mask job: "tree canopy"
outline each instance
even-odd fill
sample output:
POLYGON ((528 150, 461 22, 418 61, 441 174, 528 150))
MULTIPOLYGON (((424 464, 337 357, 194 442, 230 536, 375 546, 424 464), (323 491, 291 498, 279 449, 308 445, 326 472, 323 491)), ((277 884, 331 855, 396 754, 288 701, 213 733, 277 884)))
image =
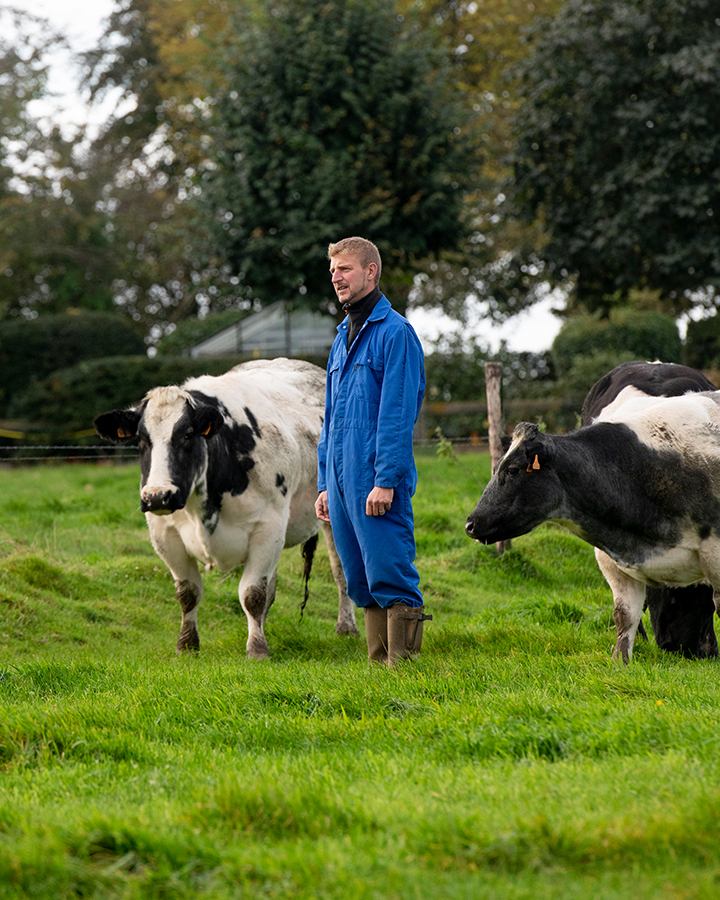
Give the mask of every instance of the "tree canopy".
POLYGON ((675 314, 699 301, 697 292, 705 289, 707 299, 720 287, 720 5, 712 0, 569 0, 558 14, 535 34, 532 54, 520 65, 522 102, 516 121, 517 145, 514 161, 516 202, 527 217, 540 217, 548 238, 540 253, 552 278, 574 277, 577 303, 585 308, 607 310, 613 303, 622 302, 632 287, 656 290, 675 314))
POLYGON ((267 303, 281 298, 318 303, 329 296, 326 253, 328 242, 357 233, 377 242, 384 260, 384 281, 393 280, 393 300, 404 308, 415 262, 456 245, 467 230, 464 201, 478 168, 477 152, 467 128, 469 117, 451 60, 434 32, 400 15, 389 0, 267 0, 253 14, 236 21, 238 47, 224 79, 225 87, 216 103, 208 155, 210 162, 202 181, 203 202, 214 218, 214 251, 229 264, 243 294, 267 303), (405 296, 399 295, 399 272, 406 277, 405 296))

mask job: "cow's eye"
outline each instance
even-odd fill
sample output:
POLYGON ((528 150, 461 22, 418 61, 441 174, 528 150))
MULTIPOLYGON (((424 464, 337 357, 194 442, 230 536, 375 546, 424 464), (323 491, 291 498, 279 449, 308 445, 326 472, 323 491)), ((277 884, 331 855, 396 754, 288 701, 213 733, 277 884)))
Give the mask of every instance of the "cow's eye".
POLYGON ((187 443, 192 442, 195 436, 195 432, 193 428, 189 428, 184 435, 183 440, 187 443))
POLYGON ((508 466, 507 470, 506 470, 508 475, 512 477, 515 477, 520 471, 520 467, 518 466, 508 466))

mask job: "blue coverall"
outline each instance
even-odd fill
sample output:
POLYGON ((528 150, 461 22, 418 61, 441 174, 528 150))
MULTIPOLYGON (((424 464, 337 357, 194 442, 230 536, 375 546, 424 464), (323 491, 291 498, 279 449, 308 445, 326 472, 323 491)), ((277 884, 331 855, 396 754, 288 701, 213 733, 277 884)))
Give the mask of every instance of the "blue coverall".
POLYGON ((340 325, 329 356, 324 423, 318 449, 318 490, 327 490, 328 509, 335 542, 347 582, 349 595, 358 608, 376 605, 385 608, 400 600, 411 606, 423 606, 416 566, 412 498, 417 482, 412 443, 414 426, 419 414, 425 387, 423 349, 411 325, 382 296, 347 351, 347 317, 340 325), (383 516, 366 515, 366 498, 374 486, 395 489, 391 507, 383 516))

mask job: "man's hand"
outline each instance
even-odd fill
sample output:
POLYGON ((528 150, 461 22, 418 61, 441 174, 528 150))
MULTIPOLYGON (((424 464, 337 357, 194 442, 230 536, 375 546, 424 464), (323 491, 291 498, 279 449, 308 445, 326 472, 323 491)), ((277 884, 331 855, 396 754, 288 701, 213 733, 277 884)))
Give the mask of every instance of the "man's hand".
POLYGON ((327 491, 321 491, 315 502, 315 509, 317 518, 324 522, 329 524, 330 522, 327 500, 327 491))
POLYGON ((394 489, 388 488, 376 487, 372 489, 367 498, 366 505, 366 514, 370 516, 382 516, 390 509, 394 495, 394 489))

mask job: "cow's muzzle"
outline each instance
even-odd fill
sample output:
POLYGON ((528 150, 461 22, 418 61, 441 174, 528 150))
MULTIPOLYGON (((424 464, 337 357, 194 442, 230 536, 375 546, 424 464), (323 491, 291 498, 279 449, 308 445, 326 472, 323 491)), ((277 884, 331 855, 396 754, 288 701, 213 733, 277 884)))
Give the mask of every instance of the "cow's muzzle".
POLYGON ((141 493, 141 511, 145 513, 149 512, 160 515, 164 515, 169 514, 180 509, 184 506, 178 491, 165 490, 161 491, 143 490, 141 493))
POLYGON ((484 538, 479 536, 476 530, 477 521, 471 515, 467 520, 465 526, 465 531, 468 536, 473 539, 480 541, 484 543, 485 542, 484 538))

